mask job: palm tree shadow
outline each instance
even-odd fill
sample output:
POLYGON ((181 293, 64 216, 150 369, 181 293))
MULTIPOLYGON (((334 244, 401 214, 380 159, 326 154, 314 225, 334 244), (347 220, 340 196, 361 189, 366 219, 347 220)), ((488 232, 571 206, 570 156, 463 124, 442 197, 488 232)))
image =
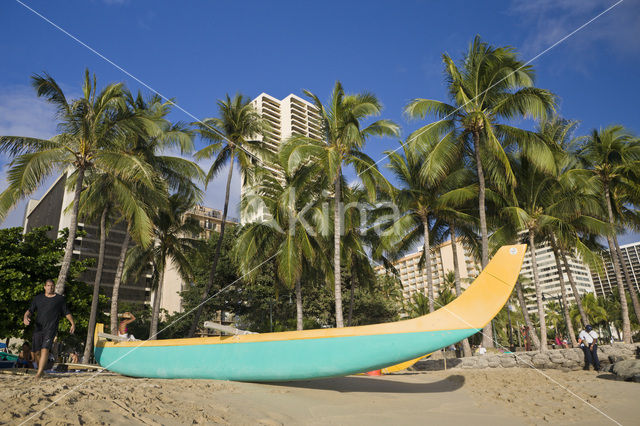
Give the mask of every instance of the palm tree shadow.
POLYGON ((356 377, 352 376, 308 381, 290 382, 280 382, 270 383, 271 385, 282 386, 306 389, 329 390, 345 393, 365 392, 366 393, 435 393, 452 392, 461 388, 465 382, 464 376, 458 375, 452 375, 437 382, 427 383, 410 383, 392 380, 386 380, 382 378, 364 377, 356 377))

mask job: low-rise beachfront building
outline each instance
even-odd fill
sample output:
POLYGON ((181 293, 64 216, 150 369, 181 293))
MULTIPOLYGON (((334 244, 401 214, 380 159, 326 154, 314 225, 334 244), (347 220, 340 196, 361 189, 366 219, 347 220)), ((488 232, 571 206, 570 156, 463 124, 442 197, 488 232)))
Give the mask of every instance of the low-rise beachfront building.
MULTIPOLYGON (((25 233, 37 227, 50 226, 49 238, 57 238, 61 230, 69 227, 71 220, 71 213, 68 207, 73 202, 73 192, 66 188, 69 171, 59 177, 39 200, 32 199, 28 202, 25 212, 23 225, 25 233)), ((100 234, 99 224, 83 222, 79 217, 78 230, 86 232, 86 235, 76 237, 73 248, 73 257, 80 260, 91 258, 96 259, 94 266, 87 268, 77 279, 92 286, 95 280, 97 260, 99 252, 100 234)), ((111 296, 121 249, 125 239, 126 231, 126 223, 119 222, 111 227, 107 236, 103 272, 100 287, 103 294, 111 296)), ((141 303, 151 303, 151 289, 147 278, 136 281, 122 282, 119 291, 119 300, 124 302, 141 303)), ((134 244, 131 240, 129 246, 134 244)))
MULTIPOLYGON (((391 262, 399 274, 402 285, 402 294, 405 301, 410 303, 414 294, 418 292, 426 294, 427 288, 427 276, 425 268, 418 266, 423 253, 422 249, 391 262)), ((439 293, 440 287, 444 282, 444 278, 447 273, 454 270, 453 252, 451 240, 431 248, 432 275, 436 297, 439 293)), ((480 267, 476 262, 469 250, 464 247, 459 239, 456 244, 462 286, 464 290, 478 274, 480 267)), ((380 274, 388 273, 383 266, 376 266, 376 272, 380 274)))
MULTIPOLYGON (((267 148, 273 153, 277 153, 282 143, 294 134, 305 136, 321 140, 322 136, 320 116, 316 107, 311 103, 293 94, 289 95, 281 100, 265 93, 262 93, 250 102, 256 110, 268 123, 270 128, 264 136, 258 136, 258 140, 263 140, 267 148)), ((245 212, 241 213, 241 223, 243 224, 266 219, 264 207, 260 205, 253 205, 250 213, 245 212)), ((251 187, 244 180, 241 185, 241 198, 250 193, 251 187)), ((268 164, 261 165, 279 177, 279 172, 268 164)))
MULTIPOLYGON (((48 226, 52 228, 48 233, 49 238, 57 238, 60 230, 70 227, 70 212, 67 208, 73 200, 73 193, 65 187, 69 172, 64 172, 39 200, 30 200, 26 207, 23 226, 25 233, 36 227, 48 226)), ((100 292, 110 298, 112 293, 118 261, 126 233, 126 223, 120 222, 110 227, 107 237, 103 270, 100 286, 100 292)), ((89 285, 93 285, 95 278, 100 239, 99 224, 79 221, 78 230, 86 232, 86 235, 77 237, 74 242, 73 255, 75 259, 95 259, 94 266, 88 268, 77 278, 89 285)), ((165 268, 161 299, 161 308, 171 313, 182 311, 182 301, 179 292, 183 290, 185 285, 173 263, 169 261, 165 268)), ((149 274, 137 281, 122 281, 119 291, 119 301, 126 302, 151 304, 155 295, 151 288, 151 275, 149 274)), ((222 221, 222 211, 204 206, 195 206, 185 214, 198 220, 203 229, 202 234, 191 236, 198 238, 209 238, 214 231, 219 232, 222 221)), ((226 223, 232 226, 237 224, 237 219, 228 217, 226 223)), ((129 241, 129 247, 133 246, 135 242, 129 241)))
MULTIPOLYGON (((608 250, 600 253, 603 264, 603 269, 599 270, 591 269, 591 276, 594 283, 596 294, 599 296, 607 295, 617 292, 617 281, 612 261, 608 250)), ((631 280, 631 284, 635 286, 636 292, 640 292, 640 242, 636 242, 625 245, 619 246, 626 265, 627 273, 631 280)), ((623 285, 627 288, 626 281, 623 285)))
MULTIPOLYGON (((183 280, 178 271, 175 264, 169 259, 165 269, 160 306, 170 314, 183 311, 182 298, 180 294, 187 284, 183 280)), ((195 238, 209 239, 214 232, 219 233, 222 222, 222 211, 201 205, 196 205, 185 213, 185 217, 190 217, 198 221, 203 230, 201 234, 191 236, 195 238)), ((232 217, 227 216, 226 221, 226 230, 229 231, 229 227, 237 225, 237 219, 232 217)))
MULTIPOLYGON (((561 298, 561 294, 560 277, 553 250, 549 244, 541 243, 536 248, 536 260, 540 285, 544 296, 543 304, 545 305, 551 301, 558 302, 561 298)), ((579 294, 594 293, 595 291, 589 268, 581 259, 577 253, 567 253, 569 268, 573 276, 579 294)), ((527 307, 529 312, 536 312, 537 308, 533 281, 534 277, 533 272, 531 250, 528 248, 522 265, 521 276, 529 278, 531 291, 529 292, 527 307)), ((562 259, 559 260, 562 267, 561 273, 564 281, 569 304, 575 303, 575 301, 566 270, 562 259)))

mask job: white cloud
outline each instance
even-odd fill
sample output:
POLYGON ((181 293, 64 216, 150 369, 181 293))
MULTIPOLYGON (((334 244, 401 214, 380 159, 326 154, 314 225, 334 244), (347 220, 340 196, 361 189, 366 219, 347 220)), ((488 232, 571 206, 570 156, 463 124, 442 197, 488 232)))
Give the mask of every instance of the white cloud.
MULTIPOLYGON (((542 0, 533 2, 529 0, 514 0, 509 9, 510 14, 521 19, 526 36, 523 43, 522 52, 527 59, 538 54, 574 31, 616 3, 616 0, 542 0)), ((566 63, 583 70, 588 68, 586 65, 597 57, 593 51, 597 45, 622 56, 640 53, 640 39, 637 34, 640 23, 640 9, 632 0, 619 4, 577 32, 556 48, 564 48, 566 63)))

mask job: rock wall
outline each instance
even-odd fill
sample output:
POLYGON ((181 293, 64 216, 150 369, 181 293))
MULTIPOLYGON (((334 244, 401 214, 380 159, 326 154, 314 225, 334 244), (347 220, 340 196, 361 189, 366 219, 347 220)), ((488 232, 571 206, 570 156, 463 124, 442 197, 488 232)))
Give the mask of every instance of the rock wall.
MULTIPOLYGON (((581 369, 584 365, 584 354, 581 348, 573 348, 569 349, 556 349, 543 352, 537 351, 495 354, 489 352, 485 355, 461 358, 447 359, 445 368, 460 368, 464 369, 526 367, 573 370, 581 369)), ((601 364, 605 366, 622 360, 640 357, 640 344, 631 344, 615 343, 611 345, 598 346, 598 354, 601 364)), ((427 359, 414 364, 412 370, 425 371, 443 370, 445 366, 445 359, 427 359)))

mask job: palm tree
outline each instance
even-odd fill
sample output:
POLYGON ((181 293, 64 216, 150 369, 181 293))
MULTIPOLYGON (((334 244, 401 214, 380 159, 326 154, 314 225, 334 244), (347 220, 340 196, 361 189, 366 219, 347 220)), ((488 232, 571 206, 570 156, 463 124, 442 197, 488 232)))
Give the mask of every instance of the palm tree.
POLYGON ((277 175, 267 174, 242 201, 243 207, 249 209, 258 202, 265 207, 269 220, 250 223, 241 230, 234 248, 234 256, 247 279, 254 279, 261 265, 273 259, 277 277, 287 288, 295 288, 297 320, 297 330, 303 330, 302 279, 305 271, 312 269, 320 262, 328 263, 328 259, 324 258, 322 247, 316 238, 317 232, 310 216, 322 200, 315 196, 322 191, 322 179, 318 179, 318 168, 308 164, 294 170, 286 168, 287 164, 286 160, 278 162, 278 168, 281 172, 277 175))
POLYGON ((265 144, 259 139, 267 128, 267 123, 253 107, 248 99, 237 93, 232 100, 227 94, 225 101, 218 101, 219 117, 207 118, 195 124, 201 137, 212 143, 196 153, 195 157, 200 160, 216 157, 205 178, 205 188, 228 162, 228 170, 225 194, 225 199, 219 237, 214 256, 209 278, 189 331, 189 338, 194 336, 206 301, 212 288, 219 259, 225 230, 229 199, 231 181, 235 162, 239 165, 243 181, 250 184, 255 177, 255 171, 260 169, 265 165, 264 161, 269 155, 265 144))
MULTIPOLYGON (((552 156, 551 150, 534 133, 501 123, 500 119, 510 119, 526 116, 543 119, 553 108, 555 101, 551 92, 534 87, 534 71, 532 67, 520 61, 512 47, 493 47, 476 36, 458 67, 449 55, 443 54, 449 95, 453 104, 427 99, 413 99, 404 110, 409 116, 424 118, 428 113, 440 119, 416 131, 415 135, 433 134, 436 138, 452 129, 458 129, 460 141, 465 142, 471 137, 471 151, 475 160, 479 188, 478 197, 481 243, 481 264, 483 269, 488 262, 488 234, 485 201, 486 191, 485 170, 490 163, 500 172, 488 170, 494 178, 501 176, 504 180, 503 185, 512 186, 517 184, 505 151, 505 146, 515 143, 541 168, 548 169, 552 156)), ((489 324, 483 331, 483 346, 493 347, 491 328, 489 324)))
POLYGON ((134 181, 129 184, 121 184, 116 187, 117 181, 113 181, 114 202, 123 214, 127 224, 127 228, 121 248, 111 297, 110 324, 113 334, 118 326, 118 312, 119 290, 122 282, 126 255, 130 245, 131 237, 143 249, 148 247, 153 236, 152 227, 140 229, 140 224, 147 223, 148 212, 167 207, 167 196, 170 191, 195 202, 201 199, 202 191, 195 185, 194 180, 203 178, 203 171, 191 161, 178 157, 165 155, 164 151, 175 147, 184 153, 193 152, 193 133, 180 122, 173 124, 166 119, 171 109, 172 102, 163 102, 157 94, 145 99, 139 91, 136 97, 127 92, 127 102, 129 109, 153 121, 156 126, 156 132, 150 133, 130 134, 123 142, 123 150, 132 154, 140 161, 150 166, 154 172, 153 179, 153 187, 142 186, 134 181), (123 196, 128 191, 132 192, 129 198, 123 196), (136 199, 138 203, 130 203, 136 199))
MULTIPOLYGON (((135 235, 146 234, 151 221, 146 212, 146 207, 142 202, 138 193, 131 190, 136 187, 137 182, 130 182, 122 181, 109 174, 91 172, 86 177, 87 186, 81 195, 80 204, 80 213, 87 222, 93 223, 99 217, 99 225, 100 239, 96 272, 94 281, 92 302, 85 348, 82 362, 87 363, 90 357, 98 307, 99 289, 102 277, 107 234, 116 217, 136 218, 135 222, 135 230, 131 230, 135 235)), ((139 236, 138 240, 147 239, 139 236)))
POLYGON ((518 299, 525 324, 529 331, 529 335, 531 339, 533 346, 538 350, 541 346, 540 341, 537 335, 535 326, 530 316, 529 315, 526 300, 526 294, 525 294, 528 289, 527 287, 523 286, 523 283, 529 284, 531 282, 528 278, 521 275, 516 282, 515 286, 518 299))
MULTIPOLYGON (((594 325, 607 323, 609 318, 607 310, 599 304, 596 296, 592 293, 586 293, 581 301, 584 311, 586 312, 588 320, 588 324, 594 325)), ((572 316, 578 323, 581 319, 576 305, 572 311, 572 316)))
POLYGON ((193 276, 191 257, 199 246, 197 241, 190 236, 199 235, 202 230, 197 220, 192 217, 185 217, 185 213, 193 206, 193 201, 178 193, 170 196, 166 207, 158 209, 153 216, 153 230, 154 244, 146 248, 137 245, 130 249, 126 259, 125 278, 139 278, 146 273, 150 264, 152 265, 152 287, 154 291, 152 316, 150 326, 150 339, 156 339, 157 335, 163 283, 165 270, 172 263, 184 281, 188 282, 193 276))
POLYGON ((69 101, 57 82, 48 74, 32 76, 32 84, 38 95, 56 107, 59 134, 48 140, 19 136, 0 136, 0 152, 8 153, 14 157, 8 173, 9 186, 0 196, 0 218, 4 218, 16 202, 32 193, 55 171, 72 170, 74 186, 68 239, 56 286, 56 293, 64 293, 65 282, 70 265, 77 228, 79 201, 86 173, 95 168, 111 174, 151 185, 152 171, 135 157, 113 146, 128 133, 154 133, 155 123, 143 116, 129 110, 126 105, 125 90, 121 83, 110 84, 98 92, 96 86, 96 76, 91 79, 88 68, 85 72, 81 98, 69 101))
MULTIPOLYGON (((382 234, 388 248, 394 247, 393 251, 401 253, 413 248, 418 240, 422 239, 424 264, 426 275, 430 312, 434 311, 434 293, 430 245, 434 237, 429 231, 439 214, 439 208, 446 209, 440 198, 449 190, 456 191, 456 197, 460 198, 459 192, 469 174, 465 169, 452 170, 460 155, 460 147, 456 142, 456 134, 451 132, 436 140, 421 137, 417 143, 403 145, 403 154, 393 151, 385 152, 389 159, 389 166, 401 186, 394 193, 395 202, 402 215, 382 234)), ((473 190, 467 187, 467 192, 473 196, 473 190)), ((444 197, 453 198, 450 193, 444 197)))
POLYGON ((313 159, 321 164, 333 187, 334 209, 334 280, 336 315, 336 327, 344 327, 342 307, 341 274, 342 196, 342 169, 345 164, 353 167, 366 188, 371 199, 375 197, 377 185, 385 185, 389 191, 390 187, 378 170, 374 161, 361 151, 370 136, 390 136, 398 134, 398 125, 388 120, 378 120, 363 128, 362 121, 381 112, 382 107, 375 95, 368 93, 349 95, 345 93, 340 82, 336 82, 331 97, 325 107, 317 96, 307 91, 303 92, 314 104, 319 113, 324 140, 320 141, 304 136, 296 135, 292 137, 292 155, 290 155, 290 166, 313 159))
MULTIPOLYGON (((629 176, 635 168, 640 167, 640 141, 632 137, 622 126, 613 125, 604 129, 594 130, 588 138, 580 154, 592 171, 602 188, 602 192, 610 228, 607 238, 617 283, 621 303, 623 338, 626 343, 631 343, 631 327, 622 276, 620 257, 618 253, 617 228, 613 210, 613 206, 619 205, 616 189, 621 186, 627 186, 629 176)), ((631 293, 635 308, 638 304, 636 295, 632 284, 628 281, 627 285, 631 293)), ((640 317, 640 306, 637 306, 636 315, 640 317)))

